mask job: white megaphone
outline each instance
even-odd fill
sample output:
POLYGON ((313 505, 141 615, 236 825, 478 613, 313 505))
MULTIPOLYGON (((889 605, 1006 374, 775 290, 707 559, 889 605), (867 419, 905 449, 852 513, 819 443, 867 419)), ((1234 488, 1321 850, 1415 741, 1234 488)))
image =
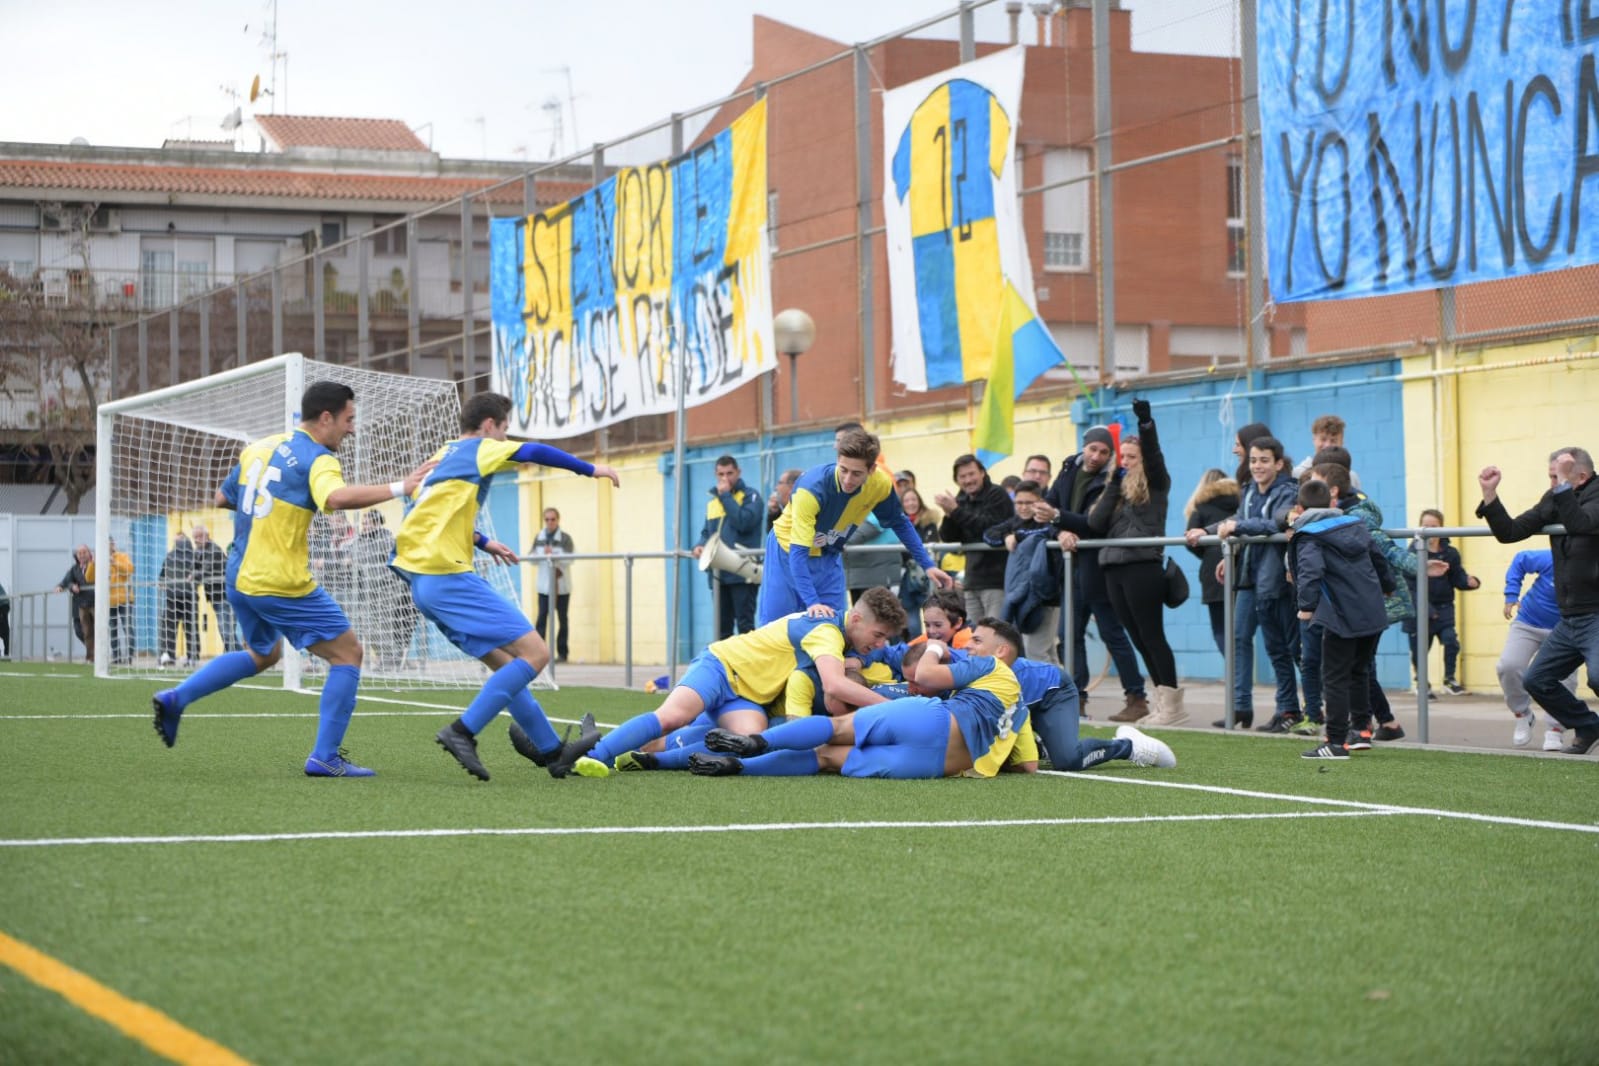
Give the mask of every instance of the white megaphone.
POLYGON ((729 547, 718 537, 712 537, 705 544, 699 559, 699 568, 701 572, 722 571, 736 574, 752 584, 760 584, 762 576, 762 565, 753 558, 743 555, 729 547))

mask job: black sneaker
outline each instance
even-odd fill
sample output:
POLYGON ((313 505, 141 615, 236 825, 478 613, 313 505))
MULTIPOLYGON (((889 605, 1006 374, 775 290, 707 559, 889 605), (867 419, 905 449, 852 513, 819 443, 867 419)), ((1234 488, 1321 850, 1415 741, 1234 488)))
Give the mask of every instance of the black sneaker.
POLYGON ((703 776, 731 776, 741 774, 743 767, 742 762, 738 758, 728 755, 715 755, 695 753, 689 756, 689 768, 692 774, 703 776))
MULTIPOLYGON (((1234 728, 1246 730, 1252 728, 1253 724, 1253 713, 1235 713, 1234 718, 1235 724, 1234 728)), ((1213 721, 1213 728, 1226 729, 1227 725, 1226 718, 1213 721)))
POLYGON ((1397 722, 1381 723, 1373 734, 1373 739, 1380 741, 1395 741, 1404 738, 1406 734, 1402 727, 1397 722))
POLYGON ((652 753, 637 751, 630 751, 617 756, 615 763, 615 769, 620 772, 643 771, 652 771, 658 769, 657 756, 652 753))
POLYGON ((509 735, 512 746, 517 753, 540 767, 545 767, 560 754, 561 747, 549 752, 540 752, 530 737, 514 720, 509 726, 509 735))
POLYGON ((1368 730, 1352 731, 1347 735, 1345 746, 1348 751, 1364 751, 1372 749, 1372 733, 1368 730))
POLYGON ((1582 727, 1570 732, 1572 738, 1571 743, 1560 749, 1561 753, 1572 755, 1586 755, 1599 744, 1599 727, 1582 727))
POLYGON ((457 731, 452 724, 445 727, 436 734, 436 742, 442 747, 470 774, 480 780, 486 781, 491 778, 478 756, 475 736, 457 731))
POLYGON ((710 751, 745 758, 755 757, 766 753, 770 748, 762 735, 743 735, 719 728, 709 730, 704 739, 705 745, 710 751))
POLYGON ((1442 685, 1442 689, 1449 694, 1455 696, 1464 696, 1469 694, 1468 690, 1453 679, 1446 679, 1442 685))
POLYGON ((1347 748, 1342 745, 1327 742, 1315 748, 1302 752, 1301 757, 1307 759, 1336 760, 1348 760, 1350 756, 1347 748))
POLYGON ((1303 715, 1298 713, 1290 712, 1275 714, 1269 722, 1257 728, 1257 731, 1273 734, 1285 735, 1291 732, 1294 726, 1304 720, 1303 715))
POLYGON ((573 766, 599 743, 601 737, 592 714, 585 714, 579 721, 579 736, 575 740, 570 738, 571 729, 570 725, 563 737, 563 745, 558 755, 544 764, 548 772, 553 778, 562 779, 572 771, 573 766))

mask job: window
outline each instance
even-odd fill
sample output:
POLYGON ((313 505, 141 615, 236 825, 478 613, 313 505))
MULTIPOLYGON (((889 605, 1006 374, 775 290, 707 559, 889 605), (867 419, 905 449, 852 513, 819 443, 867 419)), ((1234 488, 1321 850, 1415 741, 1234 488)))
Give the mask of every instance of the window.
POLYGON ((210 265, 207 261, 191 260, 177 262, 176 292, 178 303, 207 292, 210 286, 210 265))
POLYGON ((373 229, 388 226, 393 227, 374 234, 372 240, 373 254, 381 256, 404 256, 407 252, 407 228, 401 221, 401 216, 373 216, 373 229))
POLYGON ((1241 158, 1234 156, 1227 160, 1227 213, 1226 217, 1227 255, 1227 274, 1233 277, 1243 277, 1246 271, 1247 251, 1244 209, 1243 166, 1241 158))
POLYGON ((322 248, 329 248, 341 242, 344 238, 344 223, 342 219, 330 219, 324 218, 321 223, 320 234, 322 248))
MULTIPOLYGON (((1044 228, 1044 266, 1047 271, 1083 271, 1089 268, 1087 247, 1090 181, 1079 181, 1074 184, 1048 189, 1043 193, 1044 228)), ((1047 186, 1088 174, 1090 153, 1085 149, 1053 148, 1045 151, 1043 183, 1047 186)))
POLYGON ((141 281, 142 305, 145 310, 150 310, 168 307, 173 303, 174 285, 174 254, 172 250, 144 249, 141 254, 141 281))

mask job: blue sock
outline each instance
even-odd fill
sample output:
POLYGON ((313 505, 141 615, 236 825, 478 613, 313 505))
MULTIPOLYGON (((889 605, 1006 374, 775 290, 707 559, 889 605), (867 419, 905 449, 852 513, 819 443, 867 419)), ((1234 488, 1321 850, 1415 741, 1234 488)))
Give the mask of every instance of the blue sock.
POLYGON ((526 689, 536 675, 531 665, 520 659, 514 659, 495 671, 484 684, 479 693, 460 715, 461 720, 474 735, 479 732, 510 703, 516 691, 526 689))
MULTIPOLYGON (((741 759, 744 776, 802 776, 815 775, 820 772, 819 761, 813 749, 799 750, 780 750, 750 759, 741 759)), ((822 722, 829 721, 823 717, 822 722)))
POLYGON ((614 765, 616 755, 629 751, 642 749, 646 744, 662 736, 662 725, 654 712, 647 712, 629 720, 607 734, 588 756, 610 766, 614 765))
MULTIPOLYGON (((666 735, 664 741, 667 752, 699 743, 713 726, 702 722, 697 722, 680 728, 666 735)), ((701 746, 697 750, 706 751, 705 747, 701 746)))
POLYGON ((247 651, 237 651, 222 655, 212 660, 177 686, 175 692, 180 710, 195 701, 255 675, 258 671, 253 657, 247 651))
POLYGON ((1055 761, 1051 752, 1051 759, 1054 769, 1068 771, 1086 770, 1103 762, 1119 759, 1129 759, 1132 753, 1132 742, 1124 739, 1116 740, 1083 739, 1078 742, 1076 761, 1063 764, 1055 761))
POLYGON ((708 750, 703 742, 697 741, 681 746, 670 747, 666 750, 655 754, 656 768, 660 770, 671 770, 681 771, 689 769, 689 757, 696 753, 707 754, 708 750))
POLYGON ((526 732, 541 753, 552 753, 561 746, 561 741, 539 704, 525 687, 513 695, 508 705, 509 712, 518 725, 526 732))
POLYGON ((829 744, 833 734, 833 723, 831 718, 823 716, 810 716, 793 719, 775 728, 769 729, 762 734, 770 749, 809 750, 829 744))
POLYGON ((348 665, 337 665, 330 668, 322 689, 319 708, 320 721, 312 756, 327 763, 337 754, 353 714, 360 677, 360 668, 348 665))

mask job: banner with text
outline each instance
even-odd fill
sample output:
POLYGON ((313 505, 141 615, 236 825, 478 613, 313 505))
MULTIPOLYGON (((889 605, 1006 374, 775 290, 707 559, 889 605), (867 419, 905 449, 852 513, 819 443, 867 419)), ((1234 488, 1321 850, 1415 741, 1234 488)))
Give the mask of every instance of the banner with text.
POLYGON ((1277 302, 1390 294, 1524 275, 1599 262, 1599 86, 1594 62, 1599 46, 1599 6, 1589 0, 1526 4, 1395 0, 1259 0, 1258 34, 1266 220, 1271 295, 1277 302))
POLYGON ((767 230, 766 109, 762 100, 721 132, 675 160, 625 169, 576 199, 530 216, 492 220, 491 229, 491 294, 493 337, 493 388, 514 400, 510 432, 517 436, 563 439, 638 416, 671 413, 677 408, 679 380, 689 408, 713 400, 775 368, 767 230))
POLYGON ((1024 50, 1018 46, 884 92, 885 175, 884 199, 892 318, 892 371, 895 382, 917 392, 987 378, 1008 281, 1031 308, 1035 302, 1030 263, 1017 212, 1015 145, 1024 70, 1024 50))

